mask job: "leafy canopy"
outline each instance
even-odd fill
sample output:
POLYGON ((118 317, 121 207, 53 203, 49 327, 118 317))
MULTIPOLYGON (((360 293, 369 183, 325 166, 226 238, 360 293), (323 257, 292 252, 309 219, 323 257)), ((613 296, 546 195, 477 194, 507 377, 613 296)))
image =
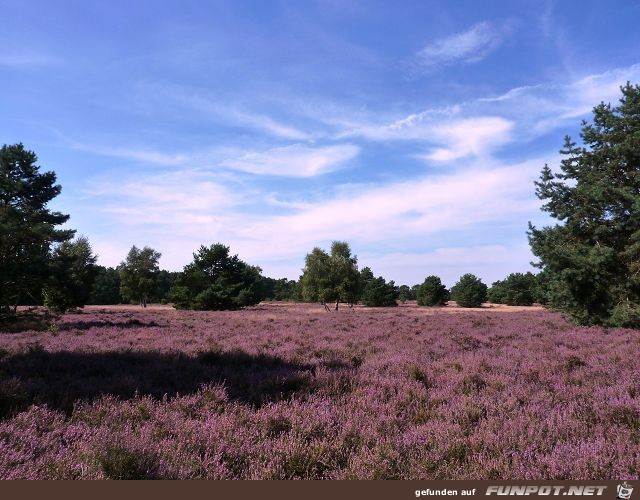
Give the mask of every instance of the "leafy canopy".
POLYGON ((367 281, 363 289, 361 298, 363 305, 371 307, 394 307, 398 305, 397 300, 399 296, 398 287, 396 287, 394 281, 390 281, 387 283, 383 277, 377 277, 367 281))
POLYGON ((521 273, 512 273, 503 280, 494 282, 488 292, 488 300, 493 303, 515 306, 527 306, 532 304, 535 300, 536 296, 537 280, 535 275, 530 272, 525 274, 521 273))
POLYGON ((177 308, 203 310, 233 310, 259 303, 263 299, 261 271, 259 267, 249 265, 239 259, 237 255, 230 255, 230 248, 220 243, 207 247, 201 246, 198 252, 194 253, 194 261, 186 266, 181 274, 176 277, 175 284, 171 290, 169 297, 177 308))
POLYGON ((98 271, 96 264, 97 258, 94 254, 87 238, 82 236, 71 242, 64 242, 56 247, 53 252, 50 268, 50 275, 47 283, 44 288, 44 304, 51 310, 58 313, 62 313, 69 309, 84 306, 89 300, 93 284, 98 271))
POLYGON ((61 191, 61 186, 56 184, 56 175, 52 171, 41 173, 35 152, 26 150, 22 144, 3 145, 0 151, 0 315, 16 311, 17 305, 27 298, 38 304, 42 297, 42 291, 49 278, 51 261, 51 248, 54 244, 66 242, 72 238, 74 230, 55 229, 69 220, 68 215, 50 210, 47 206, 61 191))
POLYGON ((464 274, 459 280, 451 289, 451 298, 456 301, 457 305, 461 307, 480 307, 487 298, 487 286, 478 278, 472 274, 464 274))
POLYGON ((446 304, 450 297, 449 291, 446 288, 442 283, 440 278, 432 275, 425 278, 424 282, 418 286, 416 294, 417 304, 423 306, 441 306, 446 304))
POLYGON ((130 250, 125 261, 121 263, 118 269, 121 283, 120 288, 121 294, 126 301, 133 302, 138 302, 145 307, 150 297, 153 293, 156 287, 156 281, 159 270, 159 266, 158 262, 161 254, 155 250, 147 246, 139 250, 134 244, 130 250))
POLYGON ((618 106, 602 103, 594 108, 592 123, 583 122, 581 132, 582 145, 577 145, 567 136, 561 153, 563 157, 558 172, 553 172, 546 164, 536 185, 536 195, 544 202, 543 209, 560 222, 556 225, 539 229, 529 224, 529 239, 532 251, 539 259, 538 265, 545 272, 545 294, 551 307, 565 312, 578 324, 597 324, 640 327, 640 86, 627 84, 621 88, 622 94, 618 106))
POLYGON ((350 247, 347 242, 333 241, 330 255, 316 246, 305 258, 305 266, 300 281, 303 299, 307 301, 325 303, 335 301, 337 310, 339 302, 355 303, 358 299, 360 288, 360 283, 356 256, 352 256, 350 247))
POLYGON ((400 285, 398 288, 398 298, 400 302, 404 303, 408 300, 416 300, 416 287, 410 287, 407 285, 400 285))
POLYGON ((121 283, 119 271, 111 267, 107 268, 103 266, 96 266, 96 274, 87 304, 92 304, 109 305, 121 303, 122 299, 120 292, 121 283))

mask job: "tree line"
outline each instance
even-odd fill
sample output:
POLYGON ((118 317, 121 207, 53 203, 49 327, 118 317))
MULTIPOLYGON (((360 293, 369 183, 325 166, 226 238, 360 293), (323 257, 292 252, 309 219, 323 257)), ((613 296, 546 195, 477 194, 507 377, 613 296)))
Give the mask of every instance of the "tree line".
POLYGON ((399 301, 416 300, 419 305, 438 306, 454 300, 462 307, 474 307, 487 300, 510 305, 527 305, 538 302, 565 313, 577 324, 640 327, 640 86, 628 83, 621 88, 622 95, 618 106, 602 103, 593 109, 593 122, 582 122, 580 146, 566 136, 559 172, 545 165, 535 187, 536 195, 545 202, 542 208, 558 221, 555 225, 541 228, 529 224, 528 237, 540 273, 514 273, 488 287, 472 274, 464 274, 449 291, 437 276, 428 276, 421 285, 399 285, 374 275, 369 267, 359 268, 347 242, 334 241, 329 252, 315 247, 306 257, 303 272, 298 281, 264 277, 260 268, 243 262, 221 243, 201 247, 181 273, 159 270, 160 253, 149 247, 133 247, 117 269, 98 266, 87 237, 74 238, 75 230, 58 228, 67 222, 70 216, 52 210, 46 205, 62 191, 54 172, 40 172, 36 155, 21 144, 5 145, 0 150, 0 320, 6 321, 15 316, 19 305, 44 305, 55 313, 92 303, 137 302, 144 306, 151 301, 172 302, 177 308, 202 309, 238 309, 266 299, 319 302, 328 310, 360 302, 368 306, 395 306, 399 301))

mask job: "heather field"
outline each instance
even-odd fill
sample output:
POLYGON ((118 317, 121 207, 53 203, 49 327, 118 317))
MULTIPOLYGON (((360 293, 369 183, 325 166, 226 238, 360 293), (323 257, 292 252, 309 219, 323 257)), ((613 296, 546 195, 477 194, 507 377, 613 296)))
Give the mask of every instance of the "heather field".
POLYGON ((639 478, 640 462, 640 334, 634 330, 573 327, 558 315, 536 308, 505 308, 472 310, 420 308, 412 304, 382 309, 356 307, 328 313, 316 305, 269 303, 238 312, 184 312, 166 308, 87 308, 82 314, 67 314, 48 330, 0 334, 0 478, 39 478, 382 479, 518 478, 531 479, 639 478))

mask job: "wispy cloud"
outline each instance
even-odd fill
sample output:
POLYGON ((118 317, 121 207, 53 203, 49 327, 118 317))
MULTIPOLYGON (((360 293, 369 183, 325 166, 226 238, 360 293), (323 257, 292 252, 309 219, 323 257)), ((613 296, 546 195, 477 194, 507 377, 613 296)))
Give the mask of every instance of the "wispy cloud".
POLYGON ((301 144, 295 144, 289 146, 273 148, 263 152, 251 152, 234 159, 224 160, 220 165, 229 168, 253 174, 295 177, 310 177, 330 172, 339 168, 347 161, 355 157, 359 152, 359 147, 351 144, 346 144, 314 147, 301 144))
POLYGON ((311 139, 311 134, 294 126, 285 123, 267 114, 257 111, 245 109, 242 105, 236 103, 214 98, 199 90, 179 86, 161 85, 143 85, 144 99, 160 100, 164 103, 171 101, 204 115, 222 126, 237 128, 246 128, 261 132, 277 138, 300 141, 311 139))
MULTIPOLYGON (((189 261, 191 254, 199 245, 223 241, 243 258, 264 268, 268 274, 278 275, 286 267, 288 277, 296 277, 304 255, 315 245, 325 245, 333 239, 346 239, 356 247, 377 245, 383 248, 376 256, 381 257, 391 249, 424 248, 424 238, 433 239, 444 233, 464 234, 469 228, 505 222, 513 219, 514 214, 530 214, 539 204, 532 192, 532 180, 537 177, 542 159, 511 165, 474 165, 435 177, 426 176, 406 182, 397 182, 386 185, 367 185, 344 187, 340 193, 322 200, 283 207, 289 213, 268 215, 247 211, 247 191, 243 197, 235 196, 233 188, 211 181, 201 173, 188 171, 142 179, 128 179, 120 184, 103 185, 93 193, 93 200, 103 197, 109 201, 103 212, 119 221, 118 230, 119 239, 157 244, 164 254, 163 265, 176 270, 189 261)), ((95 247, 105 264, 117 264, 123 255, 113 255, 108 244, 102 245, 98 242, 95 247)), ((249 196, 253 201, 260 196, 259 192, 249 196)), ((387 277, 403 276, 394 271, 387 277)), ((382 266, 378 272, 393 271, 382 266)))
POLYGON ((615 103, 620 96, 620 86, 627 82, 640 80, 640 63, 631 66, 619 68, 596 74, 586 76, 570 82, 541 84, 514 88, 503 94, 495 97, 481 98, 467 105, 469 111, 492 109, 503 116, 509 117, 518 123, 519 127, 526 137, 536 136, 568 124, 576 124, 576 119, 589 114, 595 105, 602 101, 615 103))
POLYGON ((465 117, 462 105, 436 110, 429 110, 408 116, 383 125, 365 125, 342 133, 341 137, 361 137, 374 141, 383 141, 412 140, 431 147, 429 152, 418 156, 432 161, 443 162, 471 156, 484 157, 497 147, 510 141, 514 123, 499 116, 475 116, 465 117))
POLYGON ((58 62, 57 59, 47 54, 41 52, 24 50, 9 50, 5 49, 0 51, 0 67, 22 68, 38 66, 44 66, 54 64, 58 62))
POLYGON ((94 154, 122 159, 137 162, 161 166, 176 166, 183 165, 192 160, 192 156, 182 153, 165 153, 157 150, 120 147, 103 147, 77 142, 72 142, 71 147, 76 150, 88 152, 94 154))
POLYGON ((446 162, 470 156, 481 157, 486 155, 497 147, 510 141, 511 137, 511 132, 514 126, 512 122, 500 117, 489 117, 484 117, 464 119, 455 121, 433 130, 433 139, 443 142, 444 146, 435 148, 423 157, 427 159, 440 162, 446 162))
POLYGON ((146 147, 129 147, 101 146, 68 140, 62 134, 56 133, 73 149, 103 156, 111 157, 142 164, 167 167, 200 168, 210 171, 224 169, 259 175, 307 178, 331 172, 343 167, 346 162, 356 157, 361 149, 357 146, 349 143, 323 146, 315 146, 298 143, 286 146, 272 148, 264 151, 249 151, 231 147, 213 148, 190 152, 166 152, 146 147))
POLYGON ((438 40, 425 46, 414 55, 412 67, 415 71, 430 72, 441 67, 457 63, 472 63, 479 62, 500 45, 502 37, 501 33, 489 23, 484 22, 473 25, 470 29, 438 40))
POLYGON ((162 227, 171 227, 171 231, 177 234, 184 228, 192 227, 204 232, 211 229, 223 213, 242 203, 244 196, 237 193, 229 186, 214 180, 209 173, 191 169, 182 169, 162 174, 122 178, 118 183, 101 181, 87 191, 94 201, 100 201, 103 211, 116 217, 120 224, 127 226, 139 226, 152 225, 162 227))
MULTIPOLYGON (((117 219, 133 242, 145 234, 166 253, 162 264, 176 270, 187 262, 198 245, 222 241, 248 261, 262 266, 268 274, 295 277, 305 253, 315 245, 325 245, 333 239, 347 239, 356 248, 380 248, 379 252, 368 256, 388 278, 403 277, 401 266, 394 267, 385 256, 390 252, 406 255, 407 262, 422 258, 428 263, 450 266, 452 275, 460 270, 450 256, 456 256, 472 271, 486 269, 485 277, 500 278, 505 266, 493 261, 485 265, 473 260, 472 253, 479 248, 488 260, 493 248, 513 270, 525 270, 529 251, 520 249, 514 261, 506 260, 511 247, 471 241, 457 252, 447 246, 447 255, 434 249, 448 245, 442 240, 455 234, 458 241, 477 228, 485 228, 488 235, 497 227, 515 224, 537 216, 539 204, 532 185, 542 165, 559 160, 554 153, 525 161, 505 163, 499 159, 499 148, 509 143, 524 143, 533 136, 545 134, 571 119, 573 124, 599 100, 617 99, 619 84, 640 78, 640 64, 563 83, 547 83, 516 88, 495 97, 473 99, 454 106, 426 110, 387 120, 377 119, 373 113, 359 115, 349 120, 339 138, 347 143, 329 144, 298 143, 257 151, 236 151, 209 165, 220 167, 221 172, 184 170, 168 175, 123 182, 112 187, 106 210, 110 217, 117 219), (266 176, 311 177, 338 169, 374 142, 402 141, 415 140, 402 154, 419 153, 432 164, 443 163, 448 167, 423 173, 407 180, 344 186, 334 182, 333 193, 319 199, 305 191, 295 192, 295 202, 277 200, 291 198, 291 192, 272 183, 263 185, 266 176), (219 179, 226 170, 231 179, 219 179), (239 171, 257 175, 237 175, 239 171)), ((141 158, 150 153, 145 147, 114 151, 110 154, 132 154, 141 158)), ((183 156, 170 154, 167 158, 150 156, 160 162, 181 164, 183 156)))
POLYGON ((512 165, 494 164, 490 166, 474 164, 465 169, 456 169, 438 176, 427 176, 406 182, 399 182, 378 186, 354 186, 331 198, 302 206, 286 215, 253 218, 238 226, 230 241, 235 241, 244 254, 256 259, 301 256, 313 246, 334 239, 345 239, 361 245, 374 243, 408 245, 419 235, 419 239, 445 232, 464 232, 470 227, 510 219, 517 213, 526 214, 536 209, 539 203, 533 194, 533 180, 537 177, 542 160, 512 165))
POLYGON ((466 156, 484 156, 495 151, 497 147, 516 140, 526 141, 568 125, 576 125, 579 118, 589 114, 594 106, 601 101, 614 102, 619 98, 621 85, 629 81, 640 81, 640 63, 560 83, 556 82, 517 87, 497 96, 480 97, 449 106, 429 109, 390 119, 385 123, 372 114, 350 122, 345 121, 345 129, 336 135, 340 138, 360 137, 372 141, 415 141, 432 149, 420 157, 435 161, 448 161, 466 156))
POLYGON ((444 108, 426 110, 393 120, 388 123, 375 123, 362 121, 354 126, 353 122, 350 127, 338 134, 338 137, 362 137, 369 140, 376 141, 403 140, 423 140, 427 139, 431 136, 433 129, 443 122, 450 120, 460 113, 460 106, 452 106, 444 108))

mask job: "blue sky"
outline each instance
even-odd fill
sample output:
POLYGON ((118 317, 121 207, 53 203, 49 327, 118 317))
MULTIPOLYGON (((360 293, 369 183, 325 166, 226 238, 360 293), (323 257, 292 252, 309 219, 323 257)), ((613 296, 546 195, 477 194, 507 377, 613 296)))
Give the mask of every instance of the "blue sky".
POLYGON ((181 269, 200 245, 221 242, 272 277, 298 278, 305 254, 317 245, 327 248, 333 239, 348 240, 362 265, 396 282, 414 284, 435 273, 451 286, 462 273, 473 272, 489 283, 511 272, 530 270, 526 223, 549 224, 534 194, 533 183, 545 163, 556 167, 564 134, 578 137, 580 123, 600 101, 617 101, 621 83, 640 81, 640 3, 591 1, 393 2, 326 0, 293 2, 243 1, 120 2, 0 0, 4 28, 0 33, 0 136, 3 144, 21 143, 38 154, 43 170, 55 170, 64 191, 51 205, 71 215, 69 226, 88 236, 103 265, 118 265, 132 244, 149 245, 162 252, 161 266, 173 270, 181 269))

